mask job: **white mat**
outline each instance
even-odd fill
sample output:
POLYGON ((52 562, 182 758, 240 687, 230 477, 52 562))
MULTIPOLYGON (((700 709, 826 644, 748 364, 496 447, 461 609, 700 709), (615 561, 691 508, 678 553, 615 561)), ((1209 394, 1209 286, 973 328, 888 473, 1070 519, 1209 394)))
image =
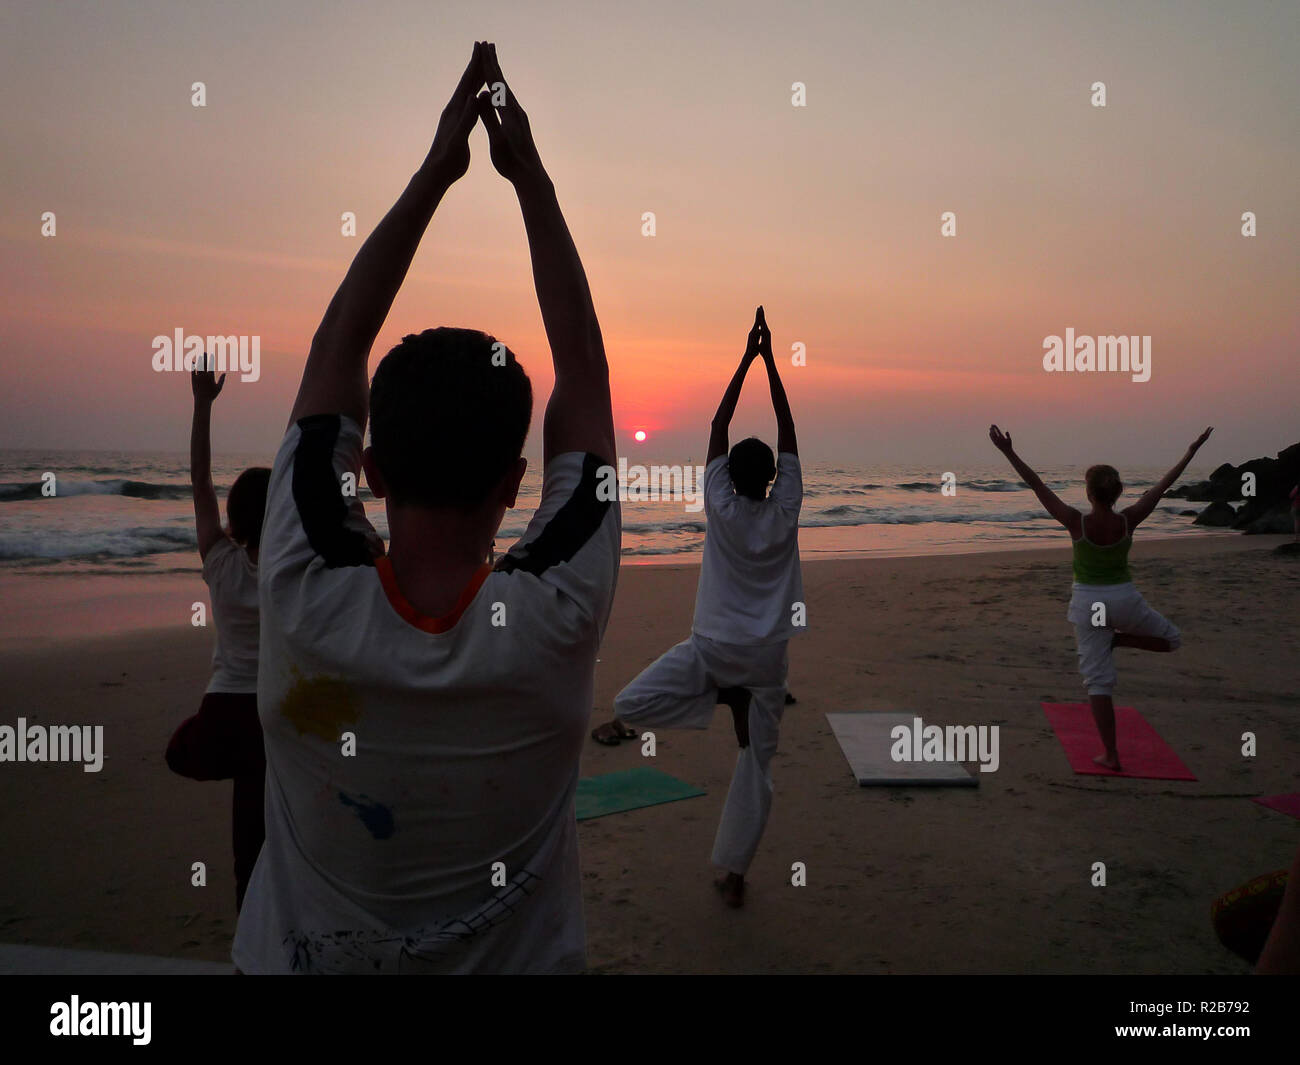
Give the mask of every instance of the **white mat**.
POLYGON ((866 712, 862 713, 829 713, 825 716, 860 786, 978 786, 978 777, 967 771, 961 763, 922 761, 894 761, 890 754, 896 741, 891 738, 890 731, 901 724, 911 731, 915 715, 911 713, 866 712))

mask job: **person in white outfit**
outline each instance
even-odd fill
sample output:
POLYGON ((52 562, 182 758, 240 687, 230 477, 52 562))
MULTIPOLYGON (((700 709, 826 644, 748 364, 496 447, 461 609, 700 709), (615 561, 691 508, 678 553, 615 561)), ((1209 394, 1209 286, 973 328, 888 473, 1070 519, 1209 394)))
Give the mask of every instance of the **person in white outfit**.
POLYGON ((231 956, 243 974, 578 973, 586 969, 586 935, 574 802, 599 650, 612 605, 620 558, 620 506, 600 496, 601 469, 617 465, 607 359, 586 275, 527 120, 489 42, 479 42, 440 120, 424 164, 358 251, 312 342, 287 432, 272 467, 259 558, 261 637, 257 692, 266 752, 265 839, 238 923, 231 956), (485 126, 493 166, 512 185, 521 210, 555 379, 543 423, 541 500, 522 538, 490 565, 487 561, 506 511, 516 506, 532 409, 532 385, 512 350, 481 330, 441 327, 406 336, 384 356, 367 384, 367 359, 437 206, 470 166, 469 134, 478 121, 485 126), (363 471, 370 490, 383 503, 390 535, 386 551, 354 490, 363 471))
POLYGON ((726 874, 716 882, 729 906, 742 906, 746 875, 766 825, 774 792, 770 768, 786 698, 787 641, 805 625, 798 547, 798 524, 803 492, 793 417, 776 367, 763 311, 759 306, 744 355, 713 420, 704 479, 706 537, 691 636, 655 661, 615 697, 616 718, 636 724, 701 729, 708 727, 718 703, 731 707, 740 752, 715 840, 712 859, 726 874), (748 368, 760 355, 766 365, 772 401, 778 424, 777 457, 757 438, 744 439, 728 452, 728 431, 748 368))
POLYGON ((1091 465, 1084 474, 1090 510, 1086 515, 1063 502, 1014 451, 1010 435, 992 425, 989 436, 1050 514, 1068 530, 1073 542, 1073 588, 1067 618, 1075 627, 1079 666, 1104 751, 1093 759, 1098 764, 1116 772, 1122 771, 1116 738, 1113 692, 1117 677, 1113 661, 1113 648, 1126 647, 1157 652, 1174 652, 1182 643, 1177 627, 1148 605, 1132 580, 1128 559, 1134 530, 1149 516, 1212 432, 1210 427, 1191 444, 1180 461, 1136 502, 1119 512, 1113 508, 1124 488, 1117 470, 1109 465, 1091 465))

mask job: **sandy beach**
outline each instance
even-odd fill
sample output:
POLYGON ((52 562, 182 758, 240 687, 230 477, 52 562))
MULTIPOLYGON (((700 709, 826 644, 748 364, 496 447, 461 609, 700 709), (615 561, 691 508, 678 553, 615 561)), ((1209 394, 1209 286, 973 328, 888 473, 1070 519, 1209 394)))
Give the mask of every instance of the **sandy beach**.
MULTIPOLYGON (((581 823, 589 966, 595 972, 1236 973, 1247 969, 1216 942, 1208 919, 1214 896, 1294 857, 1300 824, 1250 802, 1249 797, 1296 790, 1300 703, 1294 691, 1300 561, 1270 553, 1285 537, 1209 537, 1136 543, 1135 578, 1149 601, 1183 630, 1184 648, 1173 656, 1121 652, 1116 705, 1137 707, 1199 778, 1191 783, 1075 776, 1038 704, 1083 700, 1065 608, 1069 581, 1068 549, 804 563, 810 630, 791 646, 790 686, 799 702, 786 711, 774 772, 777 797, 742 912, 725 910, 710 887, 709 851, 736 752, 729 722, 718 716, 708 732, 659 732, 656 767, 705 789, 707 796, 581 823), (972 789, 859 789, 823 716, 829 711, 906 710, 936 724, 997 724, 1001 730, 1001 766, 972 789), (1107 863, 1108 887, 1089 886, 1095 861, 1107 863), (806 863, 808 886, 790 886, 793 862, 806 863), (1241 757, 1245 731, 1258 735, 1258 757, 1241 757)), ((172 728, 195 709, 210 667, 211 631, 189 625, 189 604, 206 598, 199 576, 85 579, 7 575, 0 579, 6 605, 0 723, 104 724, 104 771, 87 774, 77 765, 5 764, 0 772, 0 832, 7 854, 0 892, 0 942, 227 960, 235 917, 229 851, 229 784, 197 784, 171 775, 161 757, 172 728), (208 864, 208 887, 189 886, 194 861, 208 864)), ((618 688, 690 630, 696 567, 625 566, 597 673, 596 721, 605 719, 618 688)), ((587 746, 581 771, 588 776, 643 763, 638 745, 587 746)))

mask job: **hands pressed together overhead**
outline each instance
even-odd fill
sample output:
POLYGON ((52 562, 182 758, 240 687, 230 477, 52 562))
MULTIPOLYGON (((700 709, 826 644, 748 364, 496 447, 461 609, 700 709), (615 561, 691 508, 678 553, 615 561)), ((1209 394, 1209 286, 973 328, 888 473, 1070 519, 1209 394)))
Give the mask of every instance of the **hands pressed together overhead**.
POLYGON ((766 362, 771 362, 773 358, 771 343, 771 333, 765 320, 764 309, 761 305, 757 308, 754 324, 748 334, 744 360, 747 365, 756 358, 761 357, 766 362))
POLYGON ((430 164, 448 185, 466 174, 470 159, 468 137, 475 123, 481 120, 488 135, 491 159, 498 172, 516 187, 545 178, 545 172, 535 145, 527 116, 504 79, 493 43, 476 42, 469 62, 451 98, 442 113, 429 157, 430 164))

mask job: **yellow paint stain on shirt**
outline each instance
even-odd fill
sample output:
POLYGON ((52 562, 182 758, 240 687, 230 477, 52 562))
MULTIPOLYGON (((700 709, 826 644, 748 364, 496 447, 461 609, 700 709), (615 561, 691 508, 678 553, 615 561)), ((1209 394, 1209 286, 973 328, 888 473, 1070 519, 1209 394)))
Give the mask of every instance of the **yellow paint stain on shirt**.
POLYGON ((345 726, 355 724, 359 716, 359 704, 354 690, 343 680, 327 676, 305 677, 295 667, 290 667, 295 681, 280 704, 280 713, 290 721, 300 735, 313 735, 332 743, 338 741, 345 726))

